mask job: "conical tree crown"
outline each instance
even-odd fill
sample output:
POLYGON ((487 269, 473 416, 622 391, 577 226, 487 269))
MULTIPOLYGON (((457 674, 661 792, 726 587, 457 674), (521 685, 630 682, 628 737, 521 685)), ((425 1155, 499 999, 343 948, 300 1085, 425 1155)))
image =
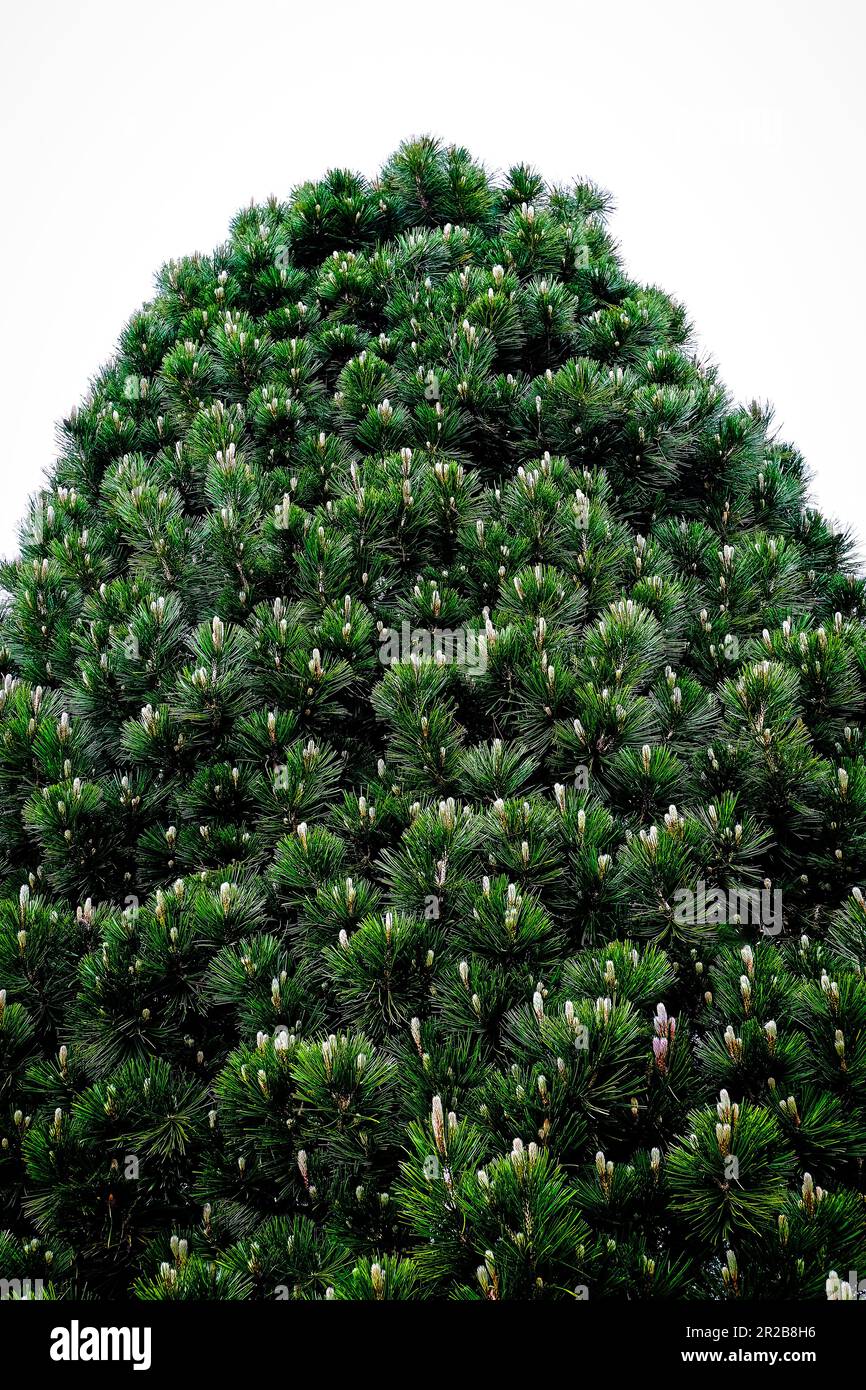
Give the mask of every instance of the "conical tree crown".
POLYGON ((861 739, 866 667, 863 581, 850 570, 850 542, 808 505, 803 458, 775 435, 768 409, 733 403, 713 366, 696 356, 683 306, 628 277, 606 225, 608 197, 589 181, 554 188, 524 165, 494 180, 464 150, 425 139, 402 145, 373 182, 343 170, 239 214, 218 251, 168 263, 81 407, 62 424, 60 456, 0 582, 0 1220, 0 1266, 66 1291, 163 1297, 480 1298, 822 1295, 866 1267, 862 1161, 866 1148, 866 783, 861 739))

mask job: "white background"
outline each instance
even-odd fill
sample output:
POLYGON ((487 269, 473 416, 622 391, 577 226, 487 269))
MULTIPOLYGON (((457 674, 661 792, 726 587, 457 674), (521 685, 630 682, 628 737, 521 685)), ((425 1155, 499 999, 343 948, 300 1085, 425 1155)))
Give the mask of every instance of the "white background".
POLYGON ((866 278, 863 273, 864 187, 863 7, 858 0, 730 0, 710 5, 704 0, 537 0, 520 4, 398 0, 306 4, 211 0, 17 1, 2 17, 0 76, 0 555, 15 553, 18 518, 54 454, 54 423, 81 397, 127 318, 151 292, 154 271, 169 257, 216 246, 237 207, 342 165, 372 174, 402 138, 429 131, 466 146, 492 170, 526 159, 555 182, 587 174, 615 193, 614 227, 632 273, 684 299, 700 336, 738 397, 772 400, 785 438, 802 448, 815 475, 814 496, 826 512, 865 538, 863 405, 866 278))

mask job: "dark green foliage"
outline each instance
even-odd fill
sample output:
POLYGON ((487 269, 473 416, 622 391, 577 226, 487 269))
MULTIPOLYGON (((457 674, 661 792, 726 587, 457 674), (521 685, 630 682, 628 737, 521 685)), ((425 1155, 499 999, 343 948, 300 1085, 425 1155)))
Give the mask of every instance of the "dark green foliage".
POLYGON ((0 577, 0 1277, 42 1281, 45 1296, 340 1300, 821 1297, 832 1272, 866 1271, 866 822, 864 590, 846 540, 808 506, 804 461, 775 435, 767 410, 738 406, 694 348, 682 306, 627 277, 605 222, 609 200, 590 182, 554 189, 523 165, 494 180, 463 150, 425 139, 403 145, 373 182, 343 170, 238 215, 222 248, 167 265, 83 404, 62 424, 59 462, 21 530, 21 556, 0 577))

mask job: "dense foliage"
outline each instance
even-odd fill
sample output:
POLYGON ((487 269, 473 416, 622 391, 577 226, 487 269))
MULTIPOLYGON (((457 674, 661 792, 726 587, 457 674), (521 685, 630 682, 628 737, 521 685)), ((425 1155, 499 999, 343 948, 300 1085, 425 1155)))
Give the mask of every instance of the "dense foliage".
POLYGON ((803 458, 774 434, 769 409, 732 403, 713 366, 696 356, 682 306, 629 278, 606 227, 607 197, 588 181, 554 189, 524 165, 493 181, 464 150, 425 139, 403 145, 373 182, 343 171, 239 214, 219 251, 169 263, 80 408, 62 426, 60 456, 0 583, 0 1228, 0 1276, 42 1280, 46 1294, 152 1298, 465 1299, 823 1297, 866 1268, 866 903, 866 825, 864 581, 851 572, 850 543, 809 506, 803 458))

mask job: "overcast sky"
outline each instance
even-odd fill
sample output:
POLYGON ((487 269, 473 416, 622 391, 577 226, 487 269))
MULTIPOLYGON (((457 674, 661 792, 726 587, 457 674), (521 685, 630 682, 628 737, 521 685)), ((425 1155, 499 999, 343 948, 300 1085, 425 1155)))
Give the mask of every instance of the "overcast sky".
POLYGON ((555 182, 586 174, 613 191, 618 207, 612 224, 632 273, 683 298, 706 348, 739 398, 772 400, 784 437, 801 447, 815 475, 814 496, 825 511, 866 538, 862 417, 866 280, 864 273, 864 7, 855 0, 730 0, 714 6, 696 0, 538 1, 494 6, 482 0, 363 0, 309 4, 188 0, 19 2, 5 9, 0 32, 0 268, 0 555, 15 553, 18 519, 55 453, 55 422, 81 397, 128 317, 151 294, 154 272, 167 258, 218 245, 236 208, 341 165, 372 174, 401 139, 427 131, 466 145, 492 170, 526 159, 555 182))

